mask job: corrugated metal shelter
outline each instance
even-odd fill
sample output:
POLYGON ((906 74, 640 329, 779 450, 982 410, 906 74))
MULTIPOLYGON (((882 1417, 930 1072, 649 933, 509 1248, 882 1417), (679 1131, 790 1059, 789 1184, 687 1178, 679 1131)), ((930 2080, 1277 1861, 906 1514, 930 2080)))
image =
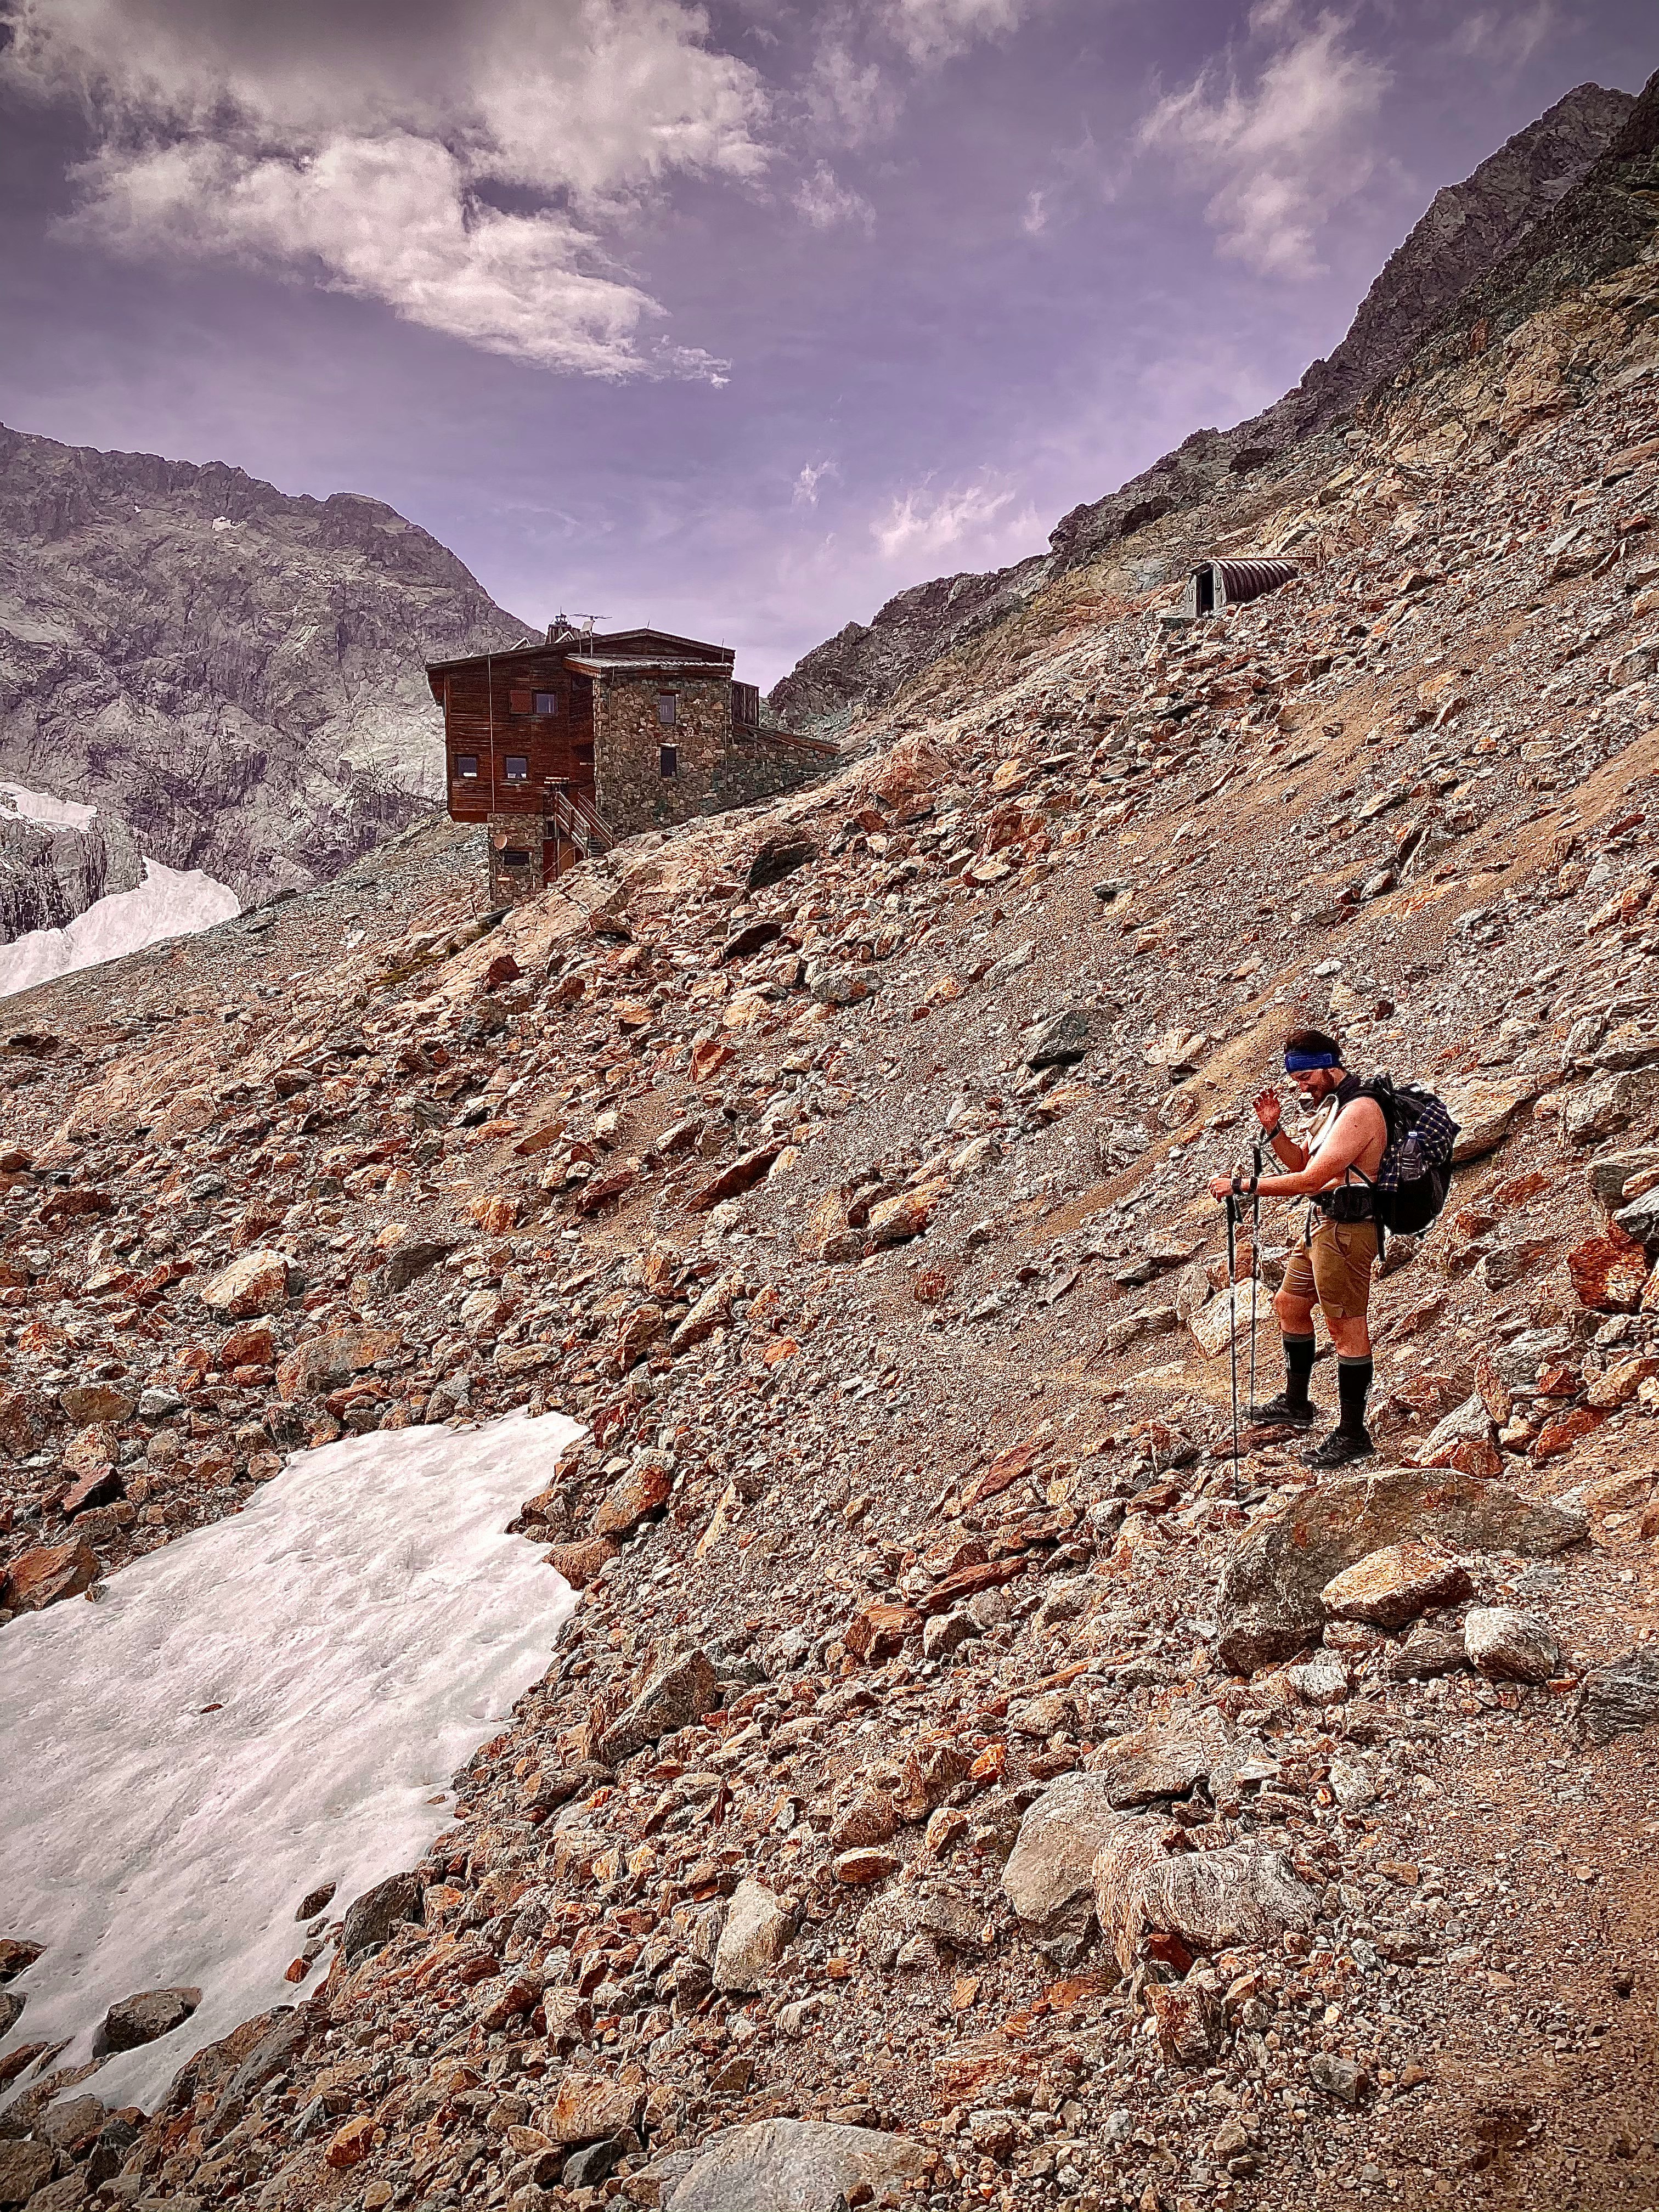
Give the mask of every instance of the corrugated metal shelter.
POLYGON ((1208 560, 1199 565, 1190 575, 1181 611, 1192 617, 1218 612, 1227 605, 1246 602, 1277 589, 1298 575, 1297 564, 1282 559, 1259 558, 1245 560, 1208 560))

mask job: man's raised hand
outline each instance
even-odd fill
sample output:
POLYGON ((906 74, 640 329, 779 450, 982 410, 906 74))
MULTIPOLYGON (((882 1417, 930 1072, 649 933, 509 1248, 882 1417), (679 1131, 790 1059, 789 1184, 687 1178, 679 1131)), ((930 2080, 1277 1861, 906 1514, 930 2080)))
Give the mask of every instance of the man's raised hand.
POLYGON ((1270 1086, 1262 1091, 1253 1101, 1254 1110, 1264 1132, 1271 1137, 1279 1127, 1282 1116, 1281 1101, 1276 1090, 1270 1086))

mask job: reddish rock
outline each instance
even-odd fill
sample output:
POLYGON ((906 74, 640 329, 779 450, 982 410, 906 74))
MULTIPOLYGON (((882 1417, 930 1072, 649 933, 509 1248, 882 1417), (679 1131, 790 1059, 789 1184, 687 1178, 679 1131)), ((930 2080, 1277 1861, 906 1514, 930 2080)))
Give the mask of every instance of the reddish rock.
POLYGON ((268 1367, 274 1362, 275 1340, 271 1328, 264 1323, 234 1330, 221 1340, 216 1350, 219 1366, 227 1372, 241 1366, 268 1367))
POLYGON ((852 1886, 866 1886, 888 1879, 897 1871, 902 1863, 896 1856, 875 1847, 857 1847, 841 1852, 831 1863, 836 1881, 852 1886))
POLYGON ((81 1539, 56 1546, 34 1548, 13 1561, 0 1586, 0 1602, 16 1612, 33 1612, 86 1590, 98 1577, 99 1563, 91 1546, 81 1539))
POLYGON ((1494 1441, 1489 1438, 1474 1438, 1462 1440, 1453 1448, 1445 1464, 1468 1475, 1482 1480, 1492 1480, 1501 1475, 1503 1469, 1502 1454, 1494 1441))
POLYGON ((1165 2054, 1179 2064, 1188 2067, 1207 2066, 1220 2044, 1224 2027, 1221 2004, 1216 1991, 1197 1976, 1176 1984, 1148 1984, 1145 1993, 1149 2013, 1156 2022, 1158 2040, 1165 2054))
POLYGON ((352 2117, 338 2129, 328 2145, 325 2155, 327 2166, 337 2170, 343 2170, 357 2165, 368 2155, 372 2145, 375 2123, 371 2114, 362 2113, 352 2117))
POLYGON ((1659 1358, 1639 1354, 1617 1362, 1594 1382, 1586 1395, 1586 1405, 1593 1410, 1609 1411, 1630 1402, 1635 1397, 1642 1383, 1659 1373, 1659 1358))
POLYGON ((720 1171, 686 1201, 686 1211, 694 1213, 707 1212, 725 1199, 747 1192, 761 1180, 786 1148, 786 1140, 778 1140, 744 1153, 720 1171))
POLYGON ((1605 1233, 1588 1239, 1567 1254, 1567 1265, 1574 1290, 1582 1305, 1596 1311, 1633 1312, 1640 1303, 1649 1272, 1643 1244, 1610 1223, 1605 1233))
POLYGON ((585 1589, 618 1553, 622 1547, 610 1536, 596 1536, 553 1546, 544 1555, 545 1561, 575 1590, 585 1589))
POLYGON ((1320 1596, 1326 1611, 1337 1619, 1361 1621, 1383 1629, 1399 1629, 1426 1610, 1464 1599, 1474 1587, 1463 1563, 1415 1539, 1407 1539, 1370 1553, 1331 1578, 1320 1596))
POLYGON ((618 1537, 629 1534, 647 1516, 666 1502, 674 1481, 670 1469, 659 1460, 647 1458, 620 1476, 595 1511, 591 1524, 591 1534, 596 1538, 618 1537))
POLYGON ((90 1469, 72 1484, 60 1501, 60 1509, 66 1519, 73 1520, 80 1513, 112 1503, 125 1495, 125 1482, 118 1467, 106 1466, 90 1469))
POLYGON ((906 1641, 921 1629, 923 1616, 910 1606, 875 1601, 855 1614, 844 1632, 843 1641, 848 1652, 856 1659, 881 1662, 896 1656, 906 1641))
POLYGON ((643 2108, 646 2088, 608 2079, 568 2073, 562 2079, 555 2099, 535 2112, 535 2125, 556 2144, 574 2144, 602 2140, 634 2126, 643 2108))
POLYGON ((59 1402, 70 1420, 77 1425, 117 1423, 130 1418, 135 1405, 132 1397, 106 1382, 66 1388, 60 1395, 59 1402))
POLYGON ((278 1395, 285 1403, 325 1395, 400 1348, 403 1340, 400 1331, 363 1324, 349 1324, 304 1340, 280 1364, 276 1373, 278 1395))
POLYGON ((1547 1421, 1531 1448, 1533 1458, 1540 1462, 1565 1454, 1581 1437, 1594 1431, 1607 1418, 1605 1412, 1588 1405, 1574 1407, 1547 1421))
POLYGON ((944 1577, 922 1601, 922 1610, 928 1614, 947 1612, 963 1601, 985 1589, 998 1587, 1017 1578, 1024 1571, 1024 1561, 1020 1557, 968 1565, 944 1577))
POLYGON ((1511 1394, 1489 1353, 1484 1351, 1477 1358, 1474 1374, 1474 1391, 1489 1419, 1501 1429, 1511 1417, 1513 1404, 1511 1394))
POLYGON ((949 1193, 949 1182, 935 1182, 901 1194, 875 1206, 868 1216, 867 1237, 872 1249, 910 1240, 925 1232, 941 1200, 949 1193))
POLYGON ((202 1298, 210 1310, 226 1320, 242 1320, 284 1309, 288 1301, 288 1279, 291 1262, 287 1254, 273 1247, 257 1247, 242 1253, 203 1287, 202 1298))

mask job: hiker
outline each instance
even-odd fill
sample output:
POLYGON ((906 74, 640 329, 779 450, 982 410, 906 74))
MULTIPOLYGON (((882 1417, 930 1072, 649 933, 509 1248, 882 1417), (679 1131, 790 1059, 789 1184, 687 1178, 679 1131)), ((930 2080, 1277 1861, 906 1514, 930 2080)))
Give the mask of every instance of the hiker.
POLYGON ((1282 1331, 1286 1376, 1285 1390, 1266 1404, 1249 1407, 1254 1421, 1308 1428, 1317 1417, 1309 1393, 1316 1349, 1312 1310, 1319 1305, 1338 1355, 1339 1422, 1333 1432, 1304 1458, 1314 1468, 1338 1468, 1373 1454, 1364 1414, 1373 1370, 1367 1312, 1372 1270, 1380 1249, 1373 1188, 1390 1133, 1382 1107, 1343 1066, 1338 1042, 1321 1031, 1305 1028, 1291 1030, 1284 1043, 1284 1071, 1297 1080, 1305 1103, 1322 1108, 1305 1148, 1284 1133, 1279 1093, 1269 1085, 1253 1101, 1255 1115, 1286 1174, 1216 1178, 1210 1186, 1214 1199, 1310 1197, 1314 1202, 1273 1305, 1282 1331))

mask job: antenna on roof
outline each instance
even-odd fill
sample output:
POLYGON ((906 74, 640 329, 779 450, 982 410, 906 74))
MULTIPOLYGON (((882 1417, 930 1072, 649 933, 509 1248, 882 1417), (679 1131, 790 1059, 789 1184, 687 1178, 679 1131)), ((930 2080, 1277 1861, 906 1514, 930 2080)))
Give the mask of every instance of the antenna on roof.
POLYGON ((591 637, 599 621, 608 618, 605 614, 591 614, 579 615, 575 619, 580 625, 583 634, 591 637))

